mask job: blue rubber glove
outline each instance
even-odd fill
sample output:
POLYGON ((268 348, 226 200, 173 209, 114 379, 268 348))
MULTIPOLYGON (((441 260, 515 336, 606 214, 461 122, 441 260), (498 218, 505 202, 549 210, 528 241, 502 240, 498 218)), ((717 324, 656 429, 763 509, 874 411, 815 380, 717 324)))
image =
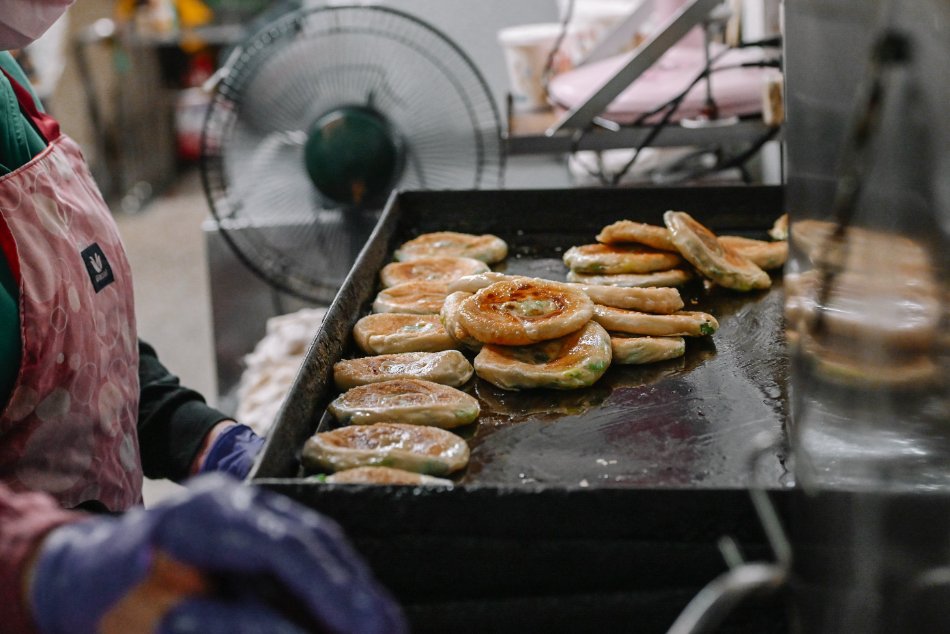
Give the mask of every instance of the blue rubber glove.
POLYGON ((162 618, 160 631, 164 634, 202 633, 293 633, 316 629, 299 624, 305 621, 319 624, 319 632, 398 633, 406 630, 400 609, 379 585, 334 522, 276 493, 240 484, 219 473, 192 479, 183 495, 148 510, 135 509, 118 518, 98 517, 57 528, 46 538, 36 561, 29 596, 39 630, 44 634, 93 634, 104 614, 147 576, 156 551, 205 573, 216 592, 180 602, 162 618), (292 611, 275 607, 273 596, 292 601, 292 611))
POLYGON ((223 431, 214 441, 198 473, 221 472, 228 473, 242 479, 248 475, 256 457, 264 446, 264 439, 256 435, 248 426, 237 424, 223 431))

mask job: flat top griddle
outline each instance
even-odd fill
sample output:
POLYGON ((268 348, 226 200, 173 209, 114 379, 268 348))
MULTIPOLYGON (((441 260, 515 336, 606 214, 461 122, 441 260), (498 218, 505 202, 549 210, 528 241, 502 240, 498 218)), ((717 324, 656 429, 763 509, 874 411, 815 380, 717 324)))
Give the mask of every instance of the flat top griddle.
MULTIPOLYGON (((781 275, 773 275, 773 288, 767 292, 738 293, 693 282, 681 289, 687 309, 711 312, 722 326, 711 338, 688 339, 686 357, 644 366, 612 366, 593 387, 574 391, 534 390, 507 393, 476 377, 463 388, 480 400, 482 412, 476 424, 453 431, 467 439, 473 454, 468 468, 454 478, 461 487, 742 489, 750 484, 749 456, 757 447, 759 432, 782 433, 787 409, 786 381, 788 372, 784 346, 781 275)), ((668 209, 685 210, 719 233, 762 238, 783 209, 780 187, 728 187, 722 188, 469 192, 406 192, 393 196, 330 310, 281 413, 253 478, 300 480, 306 475, 299 466, 299 450, 309 434, 336 426, 324 408, 337 394, 332 384, 332 364, 339 359, 357 355, 350 332, 357 319, 367 313, 379 286, 377 274, 399 244, 418 234, 439 230, 497 234, 509 242, 510 256, 494 270, 564 281, 567 272, 559 256, 570 246, 592 242, 600 227, 622 218, 662 225, 662 213, 668 209)), ((788 484, 783 451, 778 448, 759 465, 758 481, 776 489, 788 484)))
MULTIPOLYGON (((639 366, 612 365, 596 384, 583 390, 564 391, 546 390, 505 391, 477 378, 469 390, 478 397, 483 409, 478 422, 467 434, 473 458, 459 482, 490 486, 537 483, 543 486, 694 487, 745 487, 748 483, 749 453, 757 431, 780 428, 785 409, 784 377, 785 367, 781 317, 781 282, 767 294, 742 295, 720 289, 707 291, 699 280, 681 290, 688 309, 711 312, 720 320, 721 330, 709 338, 687 338, 687 353, 683 358, 639 366)), ((503 268, 508 272, 564 281, 566 270, 560 259, 522 257, 516 257, 503 268)), ((769 461, 767 479, 775 484, 784 473, 779 460, 769 461)))
MULTIPOLYGON (((459 431, 472 447, 472 460, 454 488, 329 485, 304 478, 298 457, 304 441, 318 429, 334 424, 324 410, 337 393, 332 384, 332 363, 353 353, 352 325, 367 312, 379 288, 378 273, 399 243, 421 233, 442 230, 497 234, 511 245, 511 255, 498 270, 564 280, 560 256, 567 247, 590 242, 601 227, 622 217, 660 225, 666 209, 683 209, 718 232, 763 237, 784 206, 781 187, 432 192, 403 192, 393 195, 317 333, 250 481, 289 496, 335 519, 405 608, 414 632, 546 632, 611 631, 664 632, 691 597, 726 567, 715 543, 725 534, 736 539, 749 559, 771 556, 745 488, 754 481, 749 461, 759 432, 782 433, 787 409, 781 282, 765 293, 740 294, 693 285, 682 289, 688 306, 714 313, 722 328, 710 339, 689 340, 685 358, 647 366, 610 368, 597 384, 585 390, 504 392, 478 379, 465 386, 483 405, 479 422, 459 431)), ((770 488, 781 514, 788 508, 783 449, 774 449, 761 459, 755 481, 770 488)), ((750 613, 722 632, 785 632, 780 609, 772 605, 750 613)))

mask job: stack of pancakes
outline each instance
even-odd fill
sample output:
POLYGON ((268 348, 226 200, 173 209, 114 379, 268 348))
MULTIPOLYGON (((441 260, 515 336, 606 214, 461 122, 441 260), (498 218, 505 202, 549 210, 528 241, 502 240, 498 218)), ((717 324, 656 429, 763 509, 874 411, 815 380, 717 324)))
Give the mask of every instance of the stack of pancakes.
POLYGON ((367 356, 339 361, 334 368, 334 381, 342 392, 327 409, 345 427, 313 435, 305 444, 302 454, 303 463, 311 470, 334 473, 318 477, 336 483, 368 483, 452 486, 452 482, 441 477, 465 468, 470 454, 465 440, 446 430, 471 424, 480 413, 478 401, 458 388, 470 380, 474 369, 439 321, 438 315, 448 293, 448 282, 463 276, 488 272, 489 264, 507 257, 507 245, 497 237, 443 232, 421 236, 402 245, 396 253, 396 260, 380 271, 382 289, 373 304, 374 313, 360 320, 354 328, 354 340, 367 356))
POLYGON ((924 243, 889 232, 862 227, 849 227, 842 232, 831 222, 805 219, 793 223, 792 240, 801 258, 794 272, 787 274, 785 278, 787 338, 791 351, 807 362, 814 376, 827 382, 858 389, 886 389, 915 390, 932 389, 946 379, 946 368, 941 368, 940 358, 946 358, 946 294, 941 290, 940 267, 924 243))
MULTIPOLYGON (((324 478, 331 482, 372 482, 452 485, 441 477, 464 468, 469 458, 466 442, 448 430, 474 423, 480 412, 478 401, 461 389, 474 374, 504 390, 543 388, 566 390, 592 386, 612 364, 643 364, 681 357, 685 352, 685 337, 709 336, 719 328, 712 314, 682 310, 685 305, 676 287, 694 276, 693 268, 722 285, 744 290, 767 287, 769 276, 738 251, 757 252, 761 244, 741 238, 719 239, 683 212, 668 212, 664 228, 624 220, 604 228, 596 244, 570 248, 563 257, 570 270, 567 283, 492 272, 489 266, 506 258, 509 246, 497 236, 441 232, 424 234, 401 245, 379 275, 382 288, 373 302, 373 313, 360 319, 354 327, 354 341, 365 356, 336 363, 333 376, 341 393, 327 409, 344 427, 315 435, 304 445, 303 460, 308 469, 335 473, 324 478)), ((771 251, 761 265, 780 266, 784 259, 771 251)))
POLYGON ((564 262, 570 270, 567 280, 575 282, 637 287, 678 286, 693 278, 693 270, 715 284, 738 291, 747 291, 770 288, 771 280, 765 271, 781 268, 787 259, 786 216, 781 217, 770 233, 776 240, 769 242, 738 236, 718 236, 683 211, 667 211, 664 215, 664 227, 626 220, 621 220, 603 228, 596 238, 599 243, 572 247, 564 255, 564 262))

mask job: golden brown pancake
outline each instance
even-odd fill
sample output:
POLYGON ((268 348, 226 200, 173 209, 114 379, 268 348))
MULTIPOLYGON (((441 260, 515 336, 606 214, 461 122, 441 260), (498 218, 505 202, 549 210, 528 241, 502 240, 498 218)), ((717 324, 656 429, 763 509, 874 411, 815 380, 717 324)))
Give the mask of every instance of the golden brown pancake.
POLYGON ((666 314, 675 312, 683 308, 684 304, 677 289, 668 287, 649 287, 645 288, 579 284, 575 285, 585 292, 595 304, 645 312, 666 314))
POLYGON ((440 322, 438 315, 422 315, 387 313, 366 315, 355 324, 353 331, 354 338, 358 346, 364 353, 373 355, 406 352, 434 352, 455 349, 459 346, 448 334, 440 322))
POLYGON ((926 248, 916 240, 890 233, 858 227, 850 227, 840 236, 834 238, 835 224, 831 222, 805 219, 794 222, 790 229, 791 243, 817 265, 826 262, 842 268, 849 273, 858 273, 879 278, 886 278, 891 275, 911 281, 918 279, 931 279, 934 274, 934 267, 926 248), (843 241, 843 249, 838 247, 843 241))
POLYGON ((685 340, 681 337, 629 336, 615 333, 610 335, 613 358, 613 363, 633 365, 653 363, 680 357, 685 354, 685 340))
POLYGON ((469 450, 465 441, 456 435, 442 429, 406 424, 379 423, 371 425, 350 426, 313 435, 304 445, 301 456, 303 464, 311 470, 338 471, 365 466, 383 466, 439 476, 464 468, 469 458, 469 450))
POLYGON ((644 274, 591 275, 568 271, 567 276, 567 282, 591 285, 599 285, 629 287, 672 287, 682 285, 694 277, 689 271, 682 269, 672 269, 667 271, 660 271, 644 274))
POLYGON ((646 245, 656 249, 678 253, 678 249, 672 241, 670 233, 666 227, 653 225, 626 220, 621 220, 603 228, 596 238, 598 242, 610 244, 632 242, 646 245))
POLYGON ((592 244, 572 247, 563 254, 564 264, 573 271, 580 273, 606 275, 632 273, 638 274, 669 270, 683 263, 679 254, 668 251, 662 251, 639 245, 592 244))
POLYGON ((809 219, 803 219, 791 223, 789 230, 789 241, 812 261, 817 261, 817 255, 828 250, 828 242, 835 229, 835 224, 828 221, 809 219))
POLYGON ((408 282, 387 288, 379 292, 373 304, 373 311, 377 313, 438 314, 445 299, 448 294, 447 285, 442 282, 408 282))
POLYGON ((477 351, 481 348, 483 343, 471 336, 460 324, 458 318, 458 311, 462 301, 472 296, 472 293, 461 291, 450 293, 446 299, 442 307, 440 314, 440 318, 443 326, 449 335, 453 340, 469 349, 477 351))
MULTIPOLYGON (((833 287, 827 298, 822 316, 822 330, 826 335, 853 339, 852 347, 861 348, 869 345, 894 350, 932 350, 937 344, 943 312, 941 306, 939 285, 933 276, 904 277, 898 271, 881 269, 873 274, 863 270, 842 272, 833 279, 833 287)), ((820 276, 816 269, 805 273, 787 275, 785 281, 787 299, 785 309, 786 319, 790 327, 807 331, 815 320, 819 299, 820 276)))
POLYGON ((788 239, 788 213, 782 215, 777 219, 768 233, 770 237, 774 240, 784 241, 788 239))
POLYGON ((469 293, 474 293, 483 288, 496 282, 513 279, 520 276, 513 276, 498 272, 489 271, 484 273, 463 276, 448 283, 448 288, 450 293, 462 291, 469 293))
POLYGON ((478 376, 502 389, 513 390, 536 388, 546 388, 564 390, 581 388, 593 385, 604 373, 611 363, 611 350, 610 337, 604 329, 594 322, 588 322, 581 330, 563 337, 526 346, 485 345, 475 359, 474 364, 478 376))
POLYGON ((456 350, 438 352, 415 352, 380 355, 340 361, 335 364, 333 370, 335 383, 338 389, 345 390, 362 385, 403 378, 416 378, 454 387, 462 386, 470 378, 474 370, 463 354, 456 350))
POLYGON ((770 270, 780 268, 785 264, 788 254, 788 243, 784 241, 777 241, 769 242, 737 236, 719 236, 718 240, 723 246, 736 252, 745 257, 764 270, 770 270))
POLYGON ((787 332, 787 339, 790 350, 798 350, 806 359, 815 376, 827 382, 859 389, 896 389, 909 391, 932 388, 934 381, 944 378, 931 352, 897 351, 878 348, 866 341, 856 340, 850 342, 838 340, 831 345, 819 342, 807 335, 803 338, 796 332, 787 332))
POLYGON ((505 345, 526 345, 563 336, 576 331, 589 321, 593 310, 593 304, 586 294, 565 284, 530 278, 518 278, 498 282, 482 289, 460 303, 458 314, 459 323, 470 335, 483 342, 505 345))
POLYGON ((797 249, 807 254, 817 266, 830 266, 834 274, 826 276, 817 268, 785 276, 787 340, 790 347, 801 351, 813 367, 815 375, 830 381, 863 389, 889 388, 907 390, 931 387, 934 380, 945 380, 945 368, 940 367, 940 356, 948 344, 946 332, 946 298, 939 267, 923 243, 887 232, 852 226, 838 236, 832 223, 816 220, 801 220, 791 223, 791 238, 797 249))
POLYGON ((335 484, 365 484, 423 486, 432 486, 453 487, 453 482, 447 479, 435 477, 389 467, 369 467, 358 467, 337 472, 325 478, 325 482, 335 484))
POLYGON ((857 388, 900 389, 911 390, 928 388, 938 376, 939 368, 928 355, 920 355, 902 362, 884 365, 872 366, 860 360, 856 362, 843 356, 826 355, 817 357, 816 372, 824 378, 833 382, 857 388))
POLYGON ((360 425, 378 422, 393 422, 451 428, 469 424, 475 420, 479 413, 479 404, 475 398, 457 389, 429 381, 414 379, 397 379, 355 387, 337 397, 328 407, 328 411, 341 423, 360 425))
POLYGON ((667 315, 657 315, 602 306, 595 306, 593 319, 610 331, 628 334, 654 336, 703 336, 713 334, 719 327, 717 320, 711 315, 702 312, 682 311, 667 315))
MULTIPOLYGON (((568 286, 581 290, 596 304, 657 313, 669 313, 682 309, 684 305, 678 290, 668 287, 635 287, 613 286, 598 284, 588 284, 568 283, 568 286)), ((465 276, 449 284, 450 291, 462 291, 473 293, 495 282, 525 277, 507 275, 495 272, 491 272, 475 275, 465 276)), ((447 323, 444 312, 449 302, 448 298, 443 308, 443 324, 447 323)))
POLYGON ((421 257, 405 262, 393 262, 384 266, 380 273, 381 284, 386 288, 407 282, 418 281, 449 283, 463 276, 472 275, 489 271, 488 265, 481 261, 472 258, 454 257, 421 257))
POLYGON ((502 239, 490 234, 476 235, 447 231, 423 234, 404 243, 395 251, 395 259, 399 261, 406 261, 421 257, 440 256, 473 258, 491 264, 502 260, 507 256, 508 246, 502 239))
POLYGON ((664 220, 680 253, 697 269, 704 275, 721 286, 741 291, 767 288, 772 284, 769 275, 746 258, 721 244, 710 230, 684 212, 668 211, 664 213, 664 220))

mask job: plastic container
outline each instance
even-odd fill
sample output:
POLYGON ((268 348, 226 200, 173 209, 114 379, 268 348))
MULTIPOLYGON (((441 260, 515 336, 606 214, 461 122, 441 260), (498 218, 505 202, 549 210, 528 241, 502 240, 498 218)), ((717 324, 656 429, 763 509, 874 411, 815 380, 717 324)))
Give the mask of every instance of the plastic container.
MULTIPOLYGON (((498 40, 504 51, 514 108, 521 110, 541 110, 549 107, 544 80, 544 75, 548 60, 562 30, 562 25, 558 23, 536 23, 509 27, 498 31, 498 40)), ((570 69, 572 56, 571 49, 575 44, 571 35, 572 31, 570 25, 561 45, 552 62, 552 74, 570 69)))
MULTIPOLYGON (((645 1, 652 2, 652 0, 576 0, 569 23, 574 27, 575 51, 578 58, 573 60, 575 65, 579 62, 604 38, 608 35, 645 1)), ((645 34, 637 32, 633 34, 630 39, 617 53, 626 52, 634 49, 640 42, 645 34)), ((566 9, 566 2, 561 2, 559 7, 562 20, 566 9)))

